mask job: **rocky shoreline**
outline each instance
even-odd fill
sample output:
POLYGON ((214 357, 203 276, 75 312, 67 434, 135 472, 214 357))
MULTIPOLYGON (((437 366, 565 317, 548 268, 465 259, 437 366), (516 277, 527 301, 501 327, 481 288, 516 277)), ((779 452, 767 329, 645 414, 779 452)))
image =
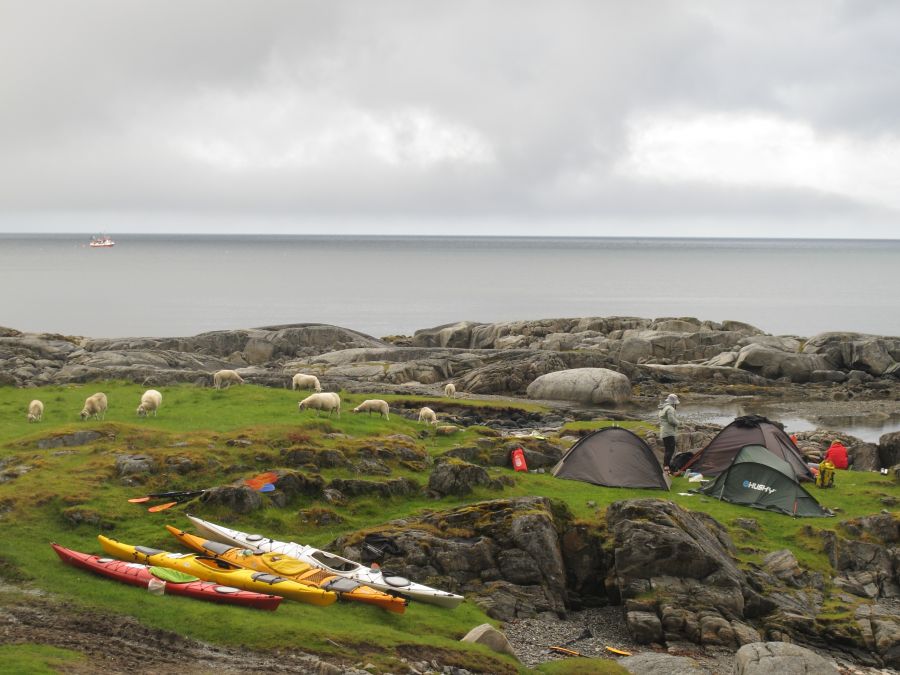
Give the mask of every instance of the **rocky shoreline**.
MULTIPOLYGON (((214 370, 235 368, 248 383, 284 388, 297 371, 316 374, 325 390, 441 396, 444 385, 454 383, 460 395, 497 401, 497 405, 477 409, 444 399, 434 405, 445 421, 461 426, 479 425, 494 430, 472 447, 456 447, 434 462, 409 436, 388 437, 375 448, 347 442, 346 449, 319 453, 304 447, 283 448, 278 461, 289 469, 275 485, 283 506, 299 495, 348 498, 362 494, 404 495, 423 489, 436 497, 468 494, 473 486, 494 484, 486 468, 507 464, 511 442, 523 447, 530 468, 548 470, 566 450, 540 436, 572 420, 651 418, 661 394, 675 390, 685 399, 725 402, 749 399, 782 410, 815 410, 825 416, 872 409, 895 415, 900 407, 900 338, 833 332, 808 338, 770 335, 739 322, 610 317, 487 324, 459 323, 381 339, 333 326, 302 324, 216 332, 181 338, 98 339, 0 330, 0 386, 33 387, 115 379, 153 387, 185 382, 208 387, 214 370), (324 462, 382 476, 406 462, 429 469, 427 487, 406 479, 334 479, 327 484, 318 472, 324 462), (506 405, 511 399, 545 403, 546 411, 530 413, 506 405)), ((824 542, 840 597, 856 614, 824 635, 816 620, 823 607, 822 574, 807 571, 788 549, 771 553, 757 568, 745 569, 735 563, 735 544, 722 524, 665 500, 641 499, 612 503, 598 529, 586 528, 557 505, 537 496, 478 503, 386 525, 403 554, 385 563, 405 577, 429 580, 462 593, 507 627, 510 640, 526 666, 561 657, 548 652, 548 641, 589 656, 601 656, 609 645, 650 658, 656 655, 694 659, 693 672, 730 672, 734 649, 766 640, 800 643, 828 653, 853 672, 900 667, 900 524, 893 499, 879 515, 840 523, 824 542), (450 526, 463 537, 458 541, 432 535, 450 526)), ((885 434, 876 445, 822 428, 798 434, 800 449, 814 460, 832 437, 845 439, 858 470, 890 469, 900 475, 900 432, 885 434)), ((221 487, 203 494, 203 503, 222 503, 243 514, 262 507, 235 488, 221 487)), ((698 422, 685 424, 678 438, 681 447, 698 448, 719 428, 698 422)), ((121 481, 148 469, 139 456, 122 455, 115 464, 121 481)), ((349 533, 327 546, 350 558, 360 558, 359 537, 349 533)), ((415 414, 402 400, 396 402, 396 414, 415 414)), ((748 532, 758 524, 747 517, 748 532)))
POLYGON ((319 324, 298 324, 205 333, 191 337, 98 339, 54 334, 31 334, 0 327, 0 375, 3 383, 21 386, 84 381, 111 377, 157 384, 202 380, 219 368, 239 368, 252 382, 284 387, 286 374, 302 370, 313 372, 335 389, 375 385, 404 391, 452 380, 460 390, 477 394, 522 395, 537 378, 548 373, 581 368, 606 368, 629 378, 631 383, 689 386, 699 393, 715 393, 729 387, 749 388, 811 384, 842 391, 848 400, 858 396, 882 398, 895 389, 900 373, 900 337, 864 335, 855 333, 827 333, 807 338, 769 335, 755 327, 732 321, 718 323, 688 318, 650 320, 630 317, 609 317, 481 324, 466 322, 420 330, 412 336, 396 336, 380 339, 343 328, 319 324))
MULTIPOLYGON (((689 318, 592 317, 483 324, 466 322, 419 330, 412 336, 392 336, 380 339, 340 327, 318 324, 297 324, 204 333, 190 337, 98 339, 54 334, 31 334, 0 326, 0 385, 31 387, 116 379, 154 387, 178 382, 209 386, 216 369, 236 369, 247 382, 272 387, 289 387, 292 375, 300 371, 316 375, 326 390, 440 396, 444 386, 451 382, 461 394, 501 400, 524 398, 540 402, 556 411, 545 419, 507 419, 502 413, 489 420, 468 420, 511 432, 561 426, 563 421, 594 418, 654 420, 656 405, 664 394, 674 390, 685 400, 723 406, 736 401, 823 418, 822 432, 830 431, 827 418, 879 413, 888 418, 900 416, 900 337, 833 332, 810 337, 769 335, 757 327, 734 321, 713 322, 689 318)), ((889 450, 889 456, 868 462, 890 467, 900 462, 900 456, 889 450)), ((847 439, 855 446, 862 445, 860 439, 847 439)))

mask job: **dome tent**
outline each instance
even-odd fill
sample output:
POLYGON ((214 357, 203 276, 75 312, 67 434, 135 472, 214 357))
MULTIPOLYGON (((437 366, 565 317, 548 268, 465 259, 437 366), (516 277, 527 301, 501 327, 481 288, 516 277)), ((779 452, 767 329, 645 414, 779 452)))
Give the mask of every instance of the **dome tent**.
POLYGON ((726 470, 740 450, 745 446, 754 445, 762 446, 774 455, 791 466, 794 476, 801 481, 814 481, 814 476, 800 452, 781 427, 764 417, 756 415, 751 415, 737 418, 723 429, 685 465, 684 469, 701 473, 707 476, 716 476, 726 470))
POLYGON ((766 448, 759 445, 748 445, 741 449, 727 468, 716 479, 695 492, 733 503, 795 516, 818 517, 833 516, 832 512, 822 507, 799 483, 790 464, 777 457, 766 448))
POLYGON ((627 429, 616 427, 606 427, 584 437, 573 445, 552 470, 553 475, 559 478, 578 480, 606 487, 625 487, 669 490, 670 484, 652 450, 643 439, 627 429))

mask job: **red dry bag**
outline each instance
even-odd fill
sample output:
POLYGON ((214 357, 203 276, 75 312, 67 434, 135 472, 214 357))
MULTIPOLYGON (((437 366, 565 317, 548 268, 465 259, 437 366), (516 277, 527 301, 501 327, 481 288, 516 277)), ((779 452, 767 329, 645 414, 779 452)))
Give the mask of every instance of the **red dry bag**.
POLYGON ((512 451, 511 456, 512 465, 515 471, 528 471, 526 462, 522 448, 517 448, 512 451))

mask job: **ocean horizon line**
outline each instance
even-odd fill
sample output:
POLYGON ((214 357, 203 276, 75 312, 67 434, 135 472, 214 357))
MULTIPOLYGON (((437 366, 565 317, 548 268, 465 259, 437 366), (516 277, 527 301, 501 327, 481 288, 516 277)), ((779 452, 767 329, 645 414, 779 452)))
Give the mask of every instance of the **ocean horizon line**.
POLYGON ((631 241, 678 242, 690 241, 705 242, 760 242, 899 243, 900 238, 797 237, 695 236, 609 235, 519 235, 497 234, 370 234, 348 233, 226 233, 192 232, 165 233, 153 232, 117 232, 113 230, 99 230, 78 232, 0 232, 0 239, 84 238, 101 234, 123 238, 154 239, 265 239, 269 240, 286 239, 327 240, 380 240, 405 241, 438 240, 547 241, 612 241, 627 242, 631 241))

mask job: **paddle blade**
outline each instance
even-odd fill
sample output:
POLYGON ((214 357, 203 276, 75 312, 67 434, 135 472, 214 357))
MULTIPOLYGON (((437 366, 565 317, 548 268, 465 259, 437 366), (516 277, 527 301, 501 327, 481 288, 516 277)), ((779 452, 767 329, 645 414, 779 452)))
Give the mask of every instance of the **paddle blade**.
POLYGON ((131 503, 143 503, 148 501, 152 498, 148 496, 143 496, 145 497, 140 497, 128 499, 127 501, 131 503))
POLYGON ((148 508, 148 512, 154 513, 161 511, 166 510, 178 504, 180 502, 175 501, 153 506, 148 508))
POLYGON ((256 475, 250 478, 244 479, 244 484, 254 489, 258 489, 265 484, 275 481, 279 476, 277 472, 271 471, 256 475))

